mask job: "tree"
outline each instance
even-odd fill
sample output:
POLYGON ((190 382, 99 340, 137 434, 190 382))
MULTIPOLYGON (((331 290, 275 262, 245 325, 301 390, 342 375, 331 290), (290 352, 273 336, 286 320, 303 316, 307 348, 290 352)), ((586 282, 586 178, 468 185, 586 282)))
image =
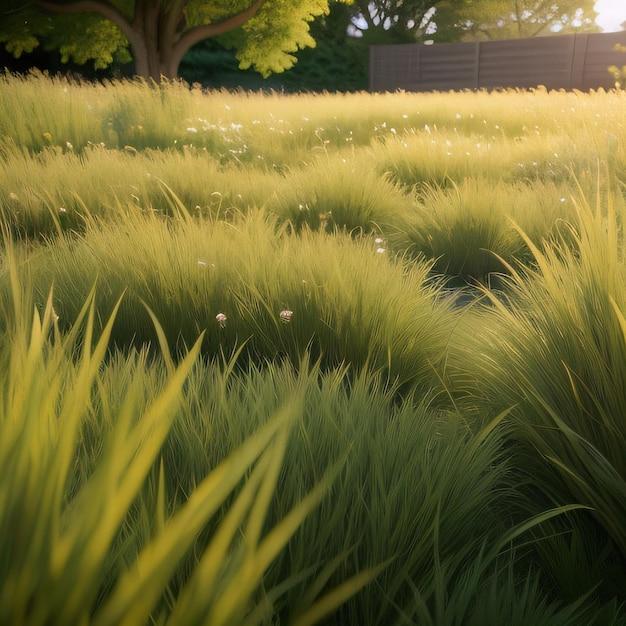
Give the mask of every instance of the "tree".
POLYGON ((353 6, 352 28, 356 36, 365 38, 369 43, 391 43, 414 42, 423 36, 429 34, 429 27, 437 4, 442 0, 356 0, 353 6))
POLYGON ((435 39, 452 41, 462 39, 473 39, 478 40, 523 38, 544 35, 583 32, 596 32, 600 30, 595 23, 596 13, 594 9, 595 0, 465 0, 461 3, 457 0, 443 0, 439 5, 434 19, 437 25, 437 33, 435 39))
POLYGON ((253 67, 264 76, 290 68, 297 61, 293 53, 302 48, 316 46, 309 32, 310 22, 329 11, 329 1, 350 3, 352 0, 68 0, 3 0, 4 9, 0 10, 0 42, 5 42, 7 50, 17 57, 41 44, 48 50, 59 49, 64 61, 71 60, 81 64, 93 59, 96 68, 108 67, 114 60, 127 61, 132 57, 137 75, 156 80, 176 77, 181 60, 190 48, 204 39, 218 36, 226 46, 235 48, 241 69, 253 67))

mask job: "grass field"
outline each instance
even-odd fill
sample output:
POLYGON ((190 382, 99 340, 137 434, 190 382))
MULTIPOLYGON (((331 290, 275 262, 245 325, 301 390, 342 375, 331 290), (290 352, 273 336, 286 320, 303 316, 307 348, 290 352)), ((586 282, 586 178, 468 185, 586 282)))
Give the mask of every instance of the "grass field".
POLYGON ((626 625, 626 117, 626 92, 575 93, 532 91, 408 94, 265 94, 202 90, 175 82, 156 87, 140 82, 82 83, 35 74, 25 77, 0 75, 0 624, 43 626, 306 624, 533 626, 626 625))

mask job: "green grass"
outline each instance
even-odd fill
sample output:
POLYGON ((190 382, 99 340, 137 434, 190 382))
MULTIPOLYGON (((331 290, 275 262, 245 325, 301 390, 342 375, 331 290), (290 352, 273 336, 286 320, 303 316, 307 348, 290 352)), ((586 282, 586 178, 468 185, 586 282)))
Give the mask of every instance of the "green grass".
POLYGON ((589 511, 573 522, 579 528, 558 552, 559 567, 552 562, 556 555, 546 548, 552 575, 567 590, 606 584, 609 589, 623 586, 625 543, 622 520, 626 511, 626 467, 624 463, 624 403, 623 382, 626 347, 624 331, 625 282, 622 227, 625 207, 622 196, 599 195, 592 208, 585 199, 579 199, 577 219, 572 222, 566 243, 555 243, 543 251, 533 247, 537 268, 513 273, 504 302, 491 298, 493 309, 480 312, 481 322, 464 330, 465 349, 477 356, 475 384, 484 395, 479 404, 483 411, 513 406, 509 419, 511 451, 521 482, 537 502, 551 503, 578 502, 589 507, 589 511), (574 562, 589 564, 576 566, 588 574, 572 581, 568 572, 574 562), (601 570, 611 572, 607 582, 602 582, 601 570))
MULTIPOLYGON (((491 427, 473 436, 456 414, 442 414, 423 402, 397 404, 378 378, 366 375, 348 383, 345 370, 323 372, 303 361, 297 374, 287 365, 240 372, 197 360, 199 341, 177 367, 167 359, 149 364, 145 352, 105 356, 113 318, 93 337, 95 308, 91 298, 70 333, 59 333, 51 300, 29 329, 25 293, 14 281, 14 301, 24 311, 3 354, 10 364, 3 398, 3 444, 0 455, 4 476, 10 477, 11 490, 5 490, 0 523, 4 530, 3 592, 0 601, 3 620, 12 623, 144 623, 148 618, 174 623, 265 623, 274 615, 283 615, 292 623, 312 623, 329 612, 335 622, 386 623, 432 615, 442 624, 472 616, 499 573, 500 550, 518 535, 540 523, 540 517, 511 530, 501 511, 513 502, 500 440, 491 427), (460 594, 464 599, 441 615, 441 594, 460 594)), ((521 615, 559 612, 535 591, 521 615)))
POLYGON ((259 211, 230 221, 204 221, 188 218, 168 219, 152 216, 130 216, 103 229, 95 221, 83 236, 59 234, 50 245, 40 247, 22 266, 23 273, 31 276, 37 303, 43 303, 54 285, 54 305, 61 327, 71 326, 84 299, 96 283, 98 308, 106 318, 121 295, 126 294, 111 337, 120 346, 154 341, 154 331, 144 303, 156 313, 172 346, 190 345, 201 332, 206 332, 202 350, 209 355, 230 354, 243 344, 244 353, 265 362, 288 357, 295 364, 306 352, 329 368, 345 363, 358 371, 364 368, 384 372, 392 385, 417 386, 434 394, 443 393, 444 359, 454 319, 450 304, 437 298, 437 287, 427 283, 430 266, 427 262, 404 264, 369 236, 305 231, 295 236, 259 211), (289 320, 281 319, 281 311, 293 312, 289 320), (221 314, 227 318, 221 324, 216 316, 221 314))
POLYGON ((626 481, 625 397, 626 311, 623 228, 626 207, 626 127, 623 119, 624 93, 529 92, 421 94, 266 94, 202 91, 176 82, 156 88, 135 80, 96 85, 40 75, 20 76, 0 77, 0 209, 3 237, 0 253, 0 623, 17 624, 361 624, 624 625, 626 618, 626 481))
POLYGON ((206 149, 117 151, 95 146, 86 149, 81 153, 50 148, 35 154, 6 144, 0 166, 0 202, 4 211, 5 221, 16 233, 34 237, 63 230, 83 230, 88 215, 114 219, 118 213, 143 213, 156 211, 170 214, 173 196, 195 216, 225 216, 232 210, 242 212, 261 207, 299 228, 305 225, 317 230, 321 225, 331 232, 334 228, 380 230, 400 220, 412 204, 411 198, 400 188, 372 170, 361 157, 347 152, 343 155, 313 155, 307 166, 286 172, 244 169, 236 165, 221 166, 206 149))

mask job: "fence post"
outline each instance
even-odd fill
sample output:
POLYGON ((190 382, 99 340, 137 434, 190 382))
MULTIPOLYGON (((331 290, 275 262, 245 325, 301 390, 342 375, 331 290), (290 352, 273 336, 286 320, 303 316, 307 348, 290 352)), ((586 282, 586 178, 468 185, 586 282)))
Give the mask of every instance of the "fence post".
POLYGON ((480 40, 476 40, 475 44, 474 57, 474 87, 476 90, 480 88, 480 40))
POLYGON ((584 90, 584 75, 589 37, 589 34, 573 34, 574 40, 572 50, 569 85, 569 89, 584 90))

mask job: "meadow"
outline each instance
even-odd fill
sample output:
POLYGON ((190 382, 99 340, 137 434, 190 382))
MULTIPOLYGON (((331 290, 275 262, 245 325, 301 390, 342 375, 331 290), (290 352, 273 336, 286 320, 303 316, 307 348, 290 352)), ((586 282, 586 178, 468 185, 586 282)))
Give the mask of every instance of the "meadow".
POLYGON ((95 84, 34 73, 24 77, 4 73, 0 79, 0 625, 333 625, 596 626, 626 625, 626 92, 568 93, 547 90, 416 94, 297 94, 209 91, 173 81, 156 87, 137 80, 95 84))

